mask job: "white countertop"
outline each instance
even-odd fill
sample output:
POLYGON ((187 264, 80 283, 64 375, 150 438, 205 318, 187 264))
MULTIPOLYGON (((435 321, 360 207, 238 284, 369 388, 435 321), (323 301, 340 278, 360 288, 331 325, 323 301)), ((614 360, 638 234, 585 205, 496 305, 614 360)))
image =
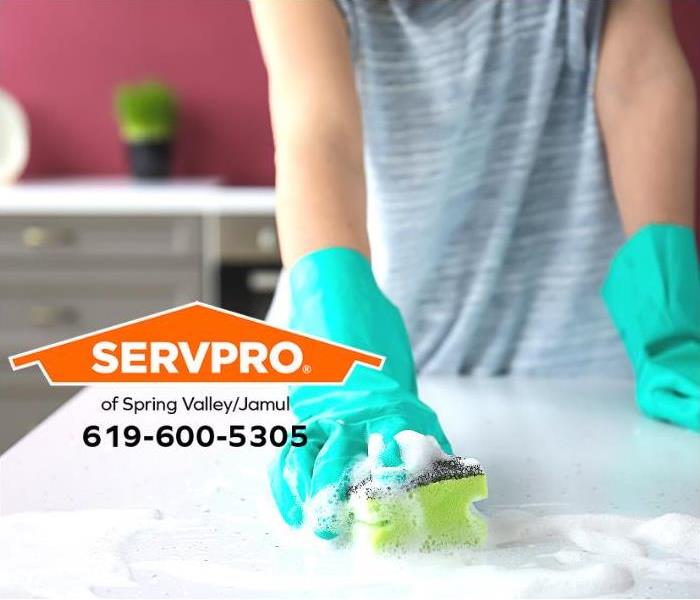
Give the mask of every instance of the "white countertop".
POLYGON ((41 179, 22 181, 16 184, 0 187, 0 214, 85 215, 136 215, 143 214, 186 215, 274 215, 274 187, 236 187, 220 185, 215 178, 183 179, 174 178, 150 182, 121 177, 95 177, 90 178, 41 179))
MULTIPOLYGON (((492 547, 445 560, 422 557, 419 563, 368 563, 289 531, 278 519, 267 491, 266 467, 271 455, 270 448, 162 448, 147 444, 136 448, 86 447, 82 441, 82 429, 90 424, 134 423, 144 431, 165 424, 268 424, 288 422, 288 416, 275 413, 243 413, 239 416, 104 413, 98 405, 104 399, 126 394, 127 389, 91 388, 82 392, 0 457, 0 597, 32 592, 46 597, 356 597, 404 597, 429 584, 447 597, 462 597, 469 580, 477 581, 483 596, 492 588, 497 595, 593 595, 694 597, 700 590, 700 549, 686 539, 683 554, 658 557, 659 547, 643 543, 647 531, 661 531, 659 543, 674 544, 663 536, 683 536, 700 522, 700 435, 642 417, 635 408, 631 385, 623 382, 516 380, 425 379, 421 383, 422 396, 436 409, 458 454, 479 457, 489 478, 490 498, 479 505, 491 520, 492 547), (517 534, 503 524, 525 519, 517 534), (56 565, 45 573, 33 561, 56 565), (17 531, 26 532, 27 540, 17 543, 17 531), (2 561, 10 582, 3 587, 2 561)), ((247 394, 250 398, 275 399, 284 396, 284 388, 272 386, 252 389, 218 387, 207 391, 218 399, 247 394)), ((135 398, 179 398, 184 389, 130 389, 135 398)))

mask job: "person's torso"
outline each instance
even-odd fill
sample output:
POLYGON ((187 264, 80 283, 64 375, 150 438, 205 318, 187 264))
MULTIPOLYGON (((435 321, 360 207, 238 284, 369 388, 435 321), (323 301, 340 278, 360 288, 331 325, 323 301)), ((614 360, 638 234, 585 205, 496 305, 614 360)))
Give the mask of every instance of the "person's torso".
POLYGON ((629 373, 624 351, 597 295, 610 258, 623 239, 610 186, 593 104, 593 84, 605 2, 582 0, 336 0, 348 24, 363 115, 370 229, 374 269, 380 284, 405 317, 419 370, 426 372, 494 374, 619 375, 629 373))

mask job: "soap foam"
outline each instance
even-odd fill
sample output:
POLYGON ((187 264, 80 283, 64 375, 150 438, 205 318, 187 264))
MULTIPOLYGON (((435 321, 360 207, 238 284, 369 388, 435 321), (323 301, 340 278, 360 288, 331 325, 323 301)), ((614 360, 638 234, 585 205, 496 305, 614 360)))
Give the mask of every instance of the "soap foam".
MULTIPOLYGON (((399 447, 402 463, 402 467, 408 476, 415 476, 428 469, 437 461, 448 459, 449 455, 441 449, 436 439, 432 436, 421 434, 412 430, 402 430, 393 436, 399 447)), ((382 436, 378 434, 371 434, 368 441, 368 469, 376 469, 379 456, 384 447, 382 436)), ((462 458, 463 463, 479 466, 478 460, 471 458, 462 458)))
POLYGON ((480 463, 476 459, 451 456, 443 452, 435 438, 410 430, 403 430, 394 436, 400 451, 401 465, 388 467, 381 464, 379 458, 384 448, 384 440, 380 434, 369 435, 367 457, 351 465, 349 477, 350 485, 350 492, 361 492, 367 495, 373 494, 390 495, 394 493, 403 493, 407 487, 413 487, 451 478, 459 478, 483 473, 480 463))
POLYGON ((252 503, 230 499, 230 513, 198 513, 187 519, 178 519, 145 510, 24 513, 0 517, 0 597, 92 598, 97 597, 150 597, 154 595, 177 597, 242 597, 279 595, 310 598, 360 596, 372 600, 396 596, 464 598, 467 590, 477 590, 480 597, 585 597, 613 595, 617 597, 698 597, 700 593, 700 562, 696 545, 700 528, 700 517, 672 513, 648 519, 610 514, 545 514, 532 508, 499 510, 488 515, 491 537, 485 548, 430 554, 407 554, 402 557, 369 555, 349 549, 337 550, 303 532, 290 531, 271 511, 262 520, 244 512, 252 503))
POLYGON ((415 475, 429 467, 435 461, 448 458, 447 454, 443 452, 436 440, 433 436, 426 436, 410 430, 404 430, 393 436, 399 446, 403 464, 407 472, 412 475, 415 475))
MULTIPOLYGON (((250 488, 252 496, 243 498, 229 480, 206 491, 209 505, 220 510, 196 512, 187 519, 169 517, 156 510, 108 510, 22 513, 0 517, 0 598, 35 597, 55 598, 136 597, 166 596, 177 597, 241 597, 281 595, 308 599, 346 596, 380 600, 393 596, 464 598, 467 590, 478 590, 479 597, 582 597, 605 596, 700 597, 700 517, 675 513, 648 518, 610 514, 547 514, 544 507, 504 508, 488 514, 489 538, 484 548, 457 548, 430 553, 405 550, 401 556, 366 553, 366 546, 347 546, 352 502, 344 502, 333 487, 322 490, 306 508, 307 527, 296 533, 282 524, 262 486, 250 488), (312 528, 337 529, 341 534, 334 544, 318 540, 311 533, 312 528)), ((409 431, 396 436, 410 477, 416 478, 445 456, 433 439, 409 431)), ((372 475, 381 446, 374 441, 368 459, 353 466, 351 481, 362 482, 372 475)), ((469 458, 463 466, 477 468, 479 463, 469 458)), ((390 495, 403 488, 388 483, 390 495)), ((420 527, 421 513, 416 510, 416 527, 420 527)))
POLYGON ((104 585, 133 586, 128 566, 121 558, 118 550, 125 536, 162 518, 157 510, 93 510, 77 512, 20 513, 0 517, 0 597, 48 597, 93 598, 90 588, 94 581, 104 585), (19 594, 20 590, 29 595, 19 594))
POLYGON ((675 514, 667 514, 652 520, 642 523, 633 531, 633 538, 662 550, 678 554, 694 561, 700 562, 700 520, 689 515, 675 514))
POLYGON ((348 542, 352 519, 348 504, 345 499, 340 497, 338 490, 335 486, 327 486, 319 491, 304 507, 304 528, 314 531, 332 532, 337 537, 336 544, 348 542))

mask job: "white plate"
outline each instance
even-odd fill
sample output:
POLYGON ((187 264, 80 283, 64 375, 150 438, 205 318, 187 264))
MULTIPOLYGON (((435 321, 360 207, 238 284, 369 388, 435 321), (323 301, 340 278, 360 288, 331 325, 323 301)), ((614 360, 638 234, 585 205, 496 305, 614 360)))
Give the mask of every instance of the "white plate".
POLYGON ((29 125, 27 116, 20 104, 8 93, 0 89, 0 184, 7 184, 12 183, 18 179, 26 167, 29 156, 29 125))

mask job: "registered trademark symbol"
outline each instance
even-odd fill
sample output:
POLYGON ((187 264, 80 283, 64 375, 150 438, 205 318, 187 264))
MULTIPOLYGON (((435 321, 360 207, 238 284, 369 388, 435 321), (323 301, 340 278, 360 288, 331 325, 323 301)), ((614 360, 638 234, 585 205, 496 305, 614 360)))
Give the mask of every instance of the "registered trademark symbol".
POLYGON ((307 364, 304 364, 302 368, 303 373, 306 374, 310 373, 312 370, 311 366, 307 364))

